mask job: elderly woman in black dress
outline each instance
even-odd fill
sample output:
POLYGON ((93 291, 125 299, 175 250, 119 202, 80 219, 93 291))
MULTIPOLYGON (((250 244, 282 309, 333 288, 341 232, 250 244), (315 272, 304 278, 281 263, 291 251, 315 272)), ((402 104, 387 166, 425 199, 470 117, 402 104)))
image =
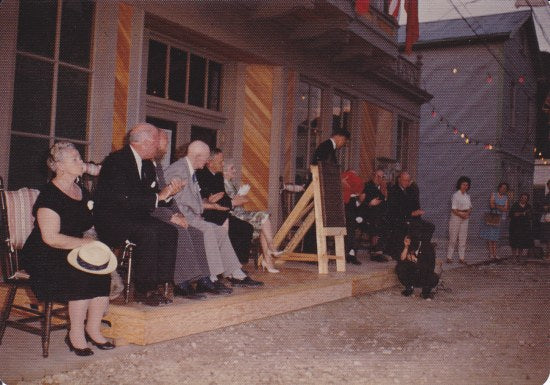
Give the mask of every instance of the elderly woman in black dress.
POLYGON ((510 216, 509 233, 509 240, 512 251, 512 256, 515 258, 523 256, 525 251, 533 247, 533 225, 532 227, 533 211, 531 206, 528 202, 530 196, 526 193, 521 193, 518 201, 512 205, 509 215, 510 216))
POLYGON ((109 303, 110 277, 109 273, 113 266, 112 259, 103 269, 93 274, 74 267, 67 260, 70 251, 96 241, 90 238, 83 237, 83 233, 92 227, 92 214, 93 202, 85 189, 81 189, 75 180, 84 172, 84 165, 79 153, 73 144, 68 142, 57 142, 50 150, 47 162, 48 166, 55 174, 52 180, 42 188, 33 209, 33 213, 36 219, 34 228, 26 242, 22 251, 22 265, 30 275, 32 289, 39 300, 49 300, 68 303, 68 310, 71 327, 65 341, 71 351, 80 356, 84 356, 94 354, 87 346, 87 340, 100 349, 111 349, 115 346, 107 341, 100 332, 100 323, 109 303))

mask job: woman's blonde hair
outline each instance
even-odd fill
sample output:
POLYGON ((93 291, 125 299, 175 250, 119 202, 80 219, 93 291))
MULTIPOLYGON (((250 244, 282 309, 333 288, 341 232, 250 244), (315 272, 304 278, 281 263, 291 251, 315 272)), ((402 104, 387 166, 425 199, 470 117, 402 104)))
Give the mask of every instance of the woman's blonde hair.
POLYGON ((65 141, 61 141, 56 143, 50 148, 47 160, 47 165, 53 172, 57 172, 57 166, 58 162, 62 161, 66 152, 70 149, 77 150, 74 144, 70 142, 65 141))

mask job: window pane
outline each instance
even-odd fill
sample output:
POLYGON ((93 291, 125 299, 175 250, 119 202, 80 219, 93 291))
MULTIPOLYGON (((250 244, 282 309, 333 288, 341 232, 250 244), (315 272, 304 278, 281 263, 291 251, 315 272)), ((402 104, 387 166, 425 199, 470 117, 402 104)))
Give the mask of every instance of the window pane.
POLYGON ((207 108, 213 110, 219 111, 220 107, 220 96, 221 82, 221 78, 222 64, 212 61, 209 62, 208 79, 208 91, 207 108))
POLYGON ((9 187, 12 190, 24 187, 40 188, 46 181, 47 177, 47 170, 46 161, 49 144, 48 139, 21 137, 23 136, 12 135, 10 150, 9 187))
POLYGON ((319 143, 320 132, 321 128, 321 89, 317 87, 311 86, 310 87, 309 117, 310 119, 310 148, 309 146, 310 162, 313 154, 319 143))
POLYGON ((50 126, 52 87, 53 65, 48 63, 18 55, 16 65, 16 69, 14 89, 13 116, 12 129, 18 131, 37 133, 49 135, 50 126))
POLYGON ((333 95, 332 108, 332 118, 333 116, 332 123, 332 129, 333 131, 337 129, 341 128, 342 123, 341 119, 342 111, 341 105, 342 103, 342 99, 341 97, 337 95, 333 95))
POLYGON ((204 102, 206 66, 206 59, 192 54, 190 58, 190 67, 189 90, 189 98, 188 103, 192 105, 200 107, 204 107, 204 102))
POLYGON ((55 35, 56 25, 57 2, 51 1, 21 0, 19 9, 18 32, 18 42, 17 44, 18 50, 29 52, 52 58, 54 54, 55 35))
POLYGON ((91 1, 70 0, 70 1, 65 0, 63 3, 62 14, 60 42, 60 60, 85 67, 89 67, 90 61, 91 35, 94 5, 91 1))
POLYGON ((55 135, 57 137, 86 140, 86 130, 88 99, 88 73, 60 66, 59 69, 56 121, 55 135))
POLYGON ((350 131, 350 125, 351 105, 351 101, 348 99, 343 98, 342 101, 342 128, 346 129, 346 130, 350 131))
POLYGON ((148 62, 147 85, 147 94, 161 97, 165 96, 166 63, 167 45, 151 40, 149 43, 148 62))
POLYGON ((191 141, 200 140, 208 144, 211 149, 216 148, 217 144, 217 130, 198 126, 193 125, 191 128, 191 141))
POLYGON ((175 48, 171 48, 170 53, 170 63, 169 86, 169 99, 175 100, 181 102, 185 102, 185 94, 187 70, 187 52, 175 48))

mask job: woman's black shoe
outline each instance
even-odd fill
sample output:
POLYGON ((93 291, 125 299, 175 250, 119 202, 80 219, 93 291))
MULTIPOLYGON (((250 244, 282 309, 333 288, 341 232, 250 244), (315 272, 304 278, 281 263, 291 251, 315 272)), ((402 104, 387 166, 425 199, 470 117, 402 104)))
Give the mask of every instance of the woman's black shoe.
POLYGON ((85 356, 94 355, 93 351, 89 348, 79 349, 74 347, 71 342, 70 339, 69 335, 67 333, 65 340, 65 342, 69 348, 70 351, 75 353, 78 356, 85 356))
POLYGON ((103 343, 99 343, 95 341, 89 336, 87 332, 85 332, 85 339, 93 345, 97 347, 98 349, 103 350, 110 350, 115 348, 115 345, 110 342, 103 343))

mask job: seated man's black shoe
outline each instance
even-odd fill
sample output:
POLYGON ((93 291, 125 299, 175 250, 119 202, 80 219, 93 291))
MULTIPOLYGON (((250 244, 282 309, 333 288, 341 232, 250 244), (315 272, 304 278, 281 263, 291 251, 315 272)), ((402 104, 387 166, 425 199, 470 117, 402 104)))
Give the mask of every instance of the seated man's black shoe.
POLYGON ((355 256, 350 256, 349 254, 346 258, 346 262, 355 265, 361 265, 362 263, 360 261, 359 262, 355 256))
POLYGON ((149 306, 153 306, 155 307, 165 303, 165 298, 161 295, 156 292, 142 292, 136 291, 134 295, 134 298, 136 302, 145 304, 145 305, 149 306))
POLYGON ((214 282, 215 287, 219 290, 220 293, 225 294, 231 294, 233 291, 233 289, 227 286, 225 286, 218 278, 218 280, 214 282))
POLYGON ((201 293, 206 292, 204 293, 209 293, 217 295, 221 293, 219 289, 216 286, 210 279, 209 277, 203 277, 197 281, 196 290, 196 292, 201 293))
POLYGON ((376 253, 371 254, 370 258, 372 261, 381 262, 386 262, 390 260, 392 258, 386 255, 382 252, 380 251, 374 252, 376 253))
POLYGON ((245 276, 247 277, 241 280, 233 278, 228 278, 228 281, 233 285, 231 286, 242 287, 258 287, 263 286, 263 282, 252 280, 249 276, 245 276))
POLYGON ((193 288, 189 283, 182 283, 184 284, 176 285, 174 287, 174 295, 182 297, 193 300, 201 300, 206 299, 206 295, 198 293, 193 288))
POLYGON ((401 294, 404 296, 409 296, 413 294, 414 290, 414 289, 411 285, 411 287, 404 288, 406 289, 401 292, 401 294))
POLYGON ((422 299, 432 299, 434 298, 434 294, 430 291, 427 291, 423 290, 420 295, 422 299))

